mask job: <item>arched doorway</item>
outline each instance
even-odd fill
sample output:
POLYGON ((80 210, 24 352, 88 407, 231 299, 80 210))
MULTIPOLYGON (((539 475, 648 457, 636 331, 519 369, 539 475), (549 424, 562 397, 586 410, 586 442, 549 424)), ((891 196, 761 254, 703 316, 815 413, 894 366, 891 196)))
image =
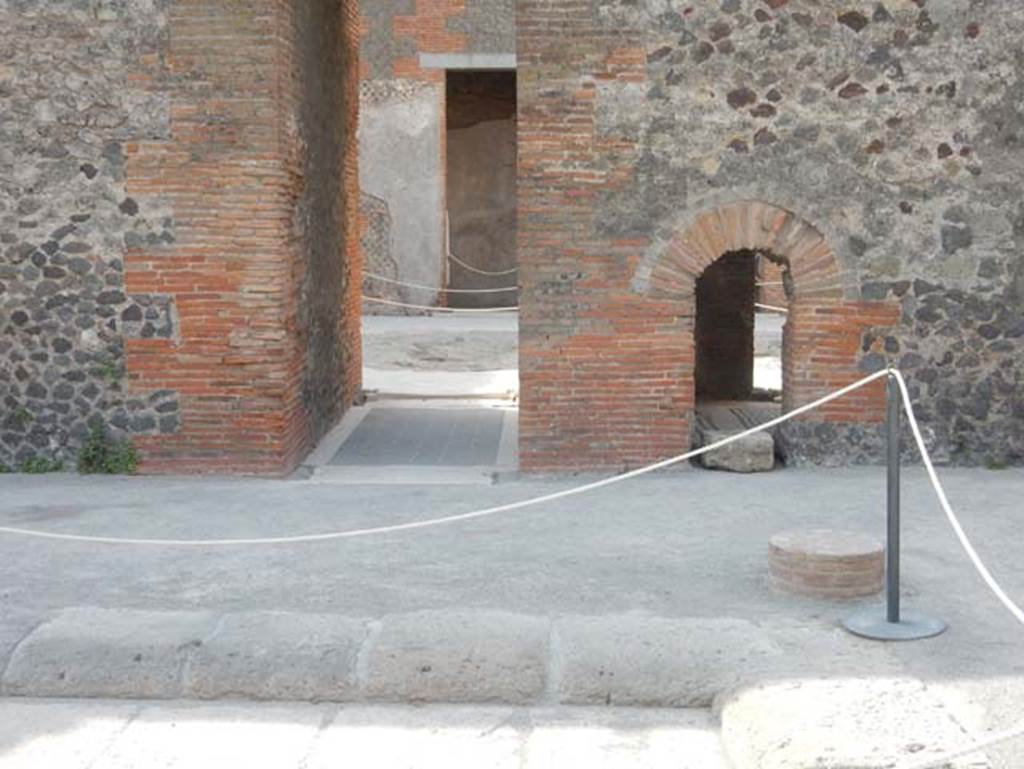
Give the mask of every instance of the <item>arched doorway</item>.
MULTIPOLYGON (((759 393, 745 371, 751 358, 751 324, 756 332, 758 303, 787 311, 774 324, 783 333, 778 355, 782 391, 774 413, 799 407, 864 375, 860 365, 865 337, 871 330, 890 326, 898 317, 898 307, 885 302, 865 302, 841 271, 839 262, 819 230, 790 211, 758 201, 741 201, 712 210, 682 216, 669 239, 652 247, 638 264, 632 288, 665 308, 671 306, 680 317, 677 341, 680 356, 679 408, 690 410, 685 422, 694 434, 700 420, 700 404, 709 395, 730 398, 759 393), (719 316, 732 316, 733 338, 720 343, 721 350, 733 346, 730 368, 722 365, 706 342, 711 327, 724 324, 719 316), (733 298, 711 313, 701 312, 701 307, 728 293, 733 298)), ((804 421, 865 424, 881 418, 882 390, 869 387, 804 417, 804 421)))

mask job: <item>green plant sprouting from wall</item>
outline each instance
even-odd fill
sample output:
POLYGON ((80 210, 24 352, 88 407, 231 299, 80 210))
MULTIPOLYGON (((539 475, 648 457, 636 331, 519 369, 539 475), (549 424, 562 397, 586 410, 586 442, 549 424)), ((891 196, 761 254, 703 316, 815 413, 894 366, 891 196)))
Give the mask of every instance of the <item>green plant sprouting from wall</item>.
POLYGON ((33 421, 33 416, 25 407, 19 407, 14 412, 12 416, 12 421, 16 429, 23 430, 33 421))
POLYGON ((112 386, 118 383, 121 374, 119 366, 112 360, 105 360, 92 369, 91 373, 95 376, 99 377, 112 386))
POLYGON ((52 458, 39 456, 35 456, 22 460, 17 467, 17 471, 21 473, 32 474, 42 474, 60 472, 64 470, 64 465, 63 461, 52 458))
POLYGON ((114 439, 102 423, 94 422, 85 441, 78 454, 77 467, 78 472, 84 474, 135 474, 138 464, 138 454, 129 439, 114 439))

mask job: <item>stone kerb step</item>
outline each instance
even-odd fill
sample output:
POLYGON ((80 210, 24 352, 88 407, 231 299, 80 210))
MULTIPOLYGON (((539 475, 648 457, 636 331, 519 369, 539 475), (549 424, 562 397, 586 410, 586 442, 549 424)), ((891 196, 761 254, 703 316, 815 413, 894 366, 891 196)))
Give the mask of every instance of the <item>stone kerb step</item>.
POLYGON ((369 619, 324 614, 257 612, 218 615, 202 612, 164 612, 80 608, 65 610, 29 634, 13 651, 0 680, 0 695, 48 697, 213 698, 234 697, 283 700, 537 704, 634 705, 706 708, 716 694, 781 656, 781 650, 748 621, 729 619, 671 619, 631 616, 550 618, 491 611, 427 611, 369 619))
POLYGON ((259 611, 226 614, 73 608, 60 612, 28 634, 0 664, 0 696, 153 699, 235 699, 383 703, 626 706, 715 709, 721 720, 726 751, 734 769, 818 767, 822 759, 839 756, 847 762, 825 766, 892 767, 892 758, 919 758, 906 752, 921 744, 930 753, 962 746, 970 736, 925 686, 903 675, 901 666, 884 646, 851 636, 836 628, 727 618, 663 618, 637 614, 548 617, 493 611, 436 610, 371 619, 322 614, 259 611), (900 725, 899 739, 891 736, 893 722, 900 725))

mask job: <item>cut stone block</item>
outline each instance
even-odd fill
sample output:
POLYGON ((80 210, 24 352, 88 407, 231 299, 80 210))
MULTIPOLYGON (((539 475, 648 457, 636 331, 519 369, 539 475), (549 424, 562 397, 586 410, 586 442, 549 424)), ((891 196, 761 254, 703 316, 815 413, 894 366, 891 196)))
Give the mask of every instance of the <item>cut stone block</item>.
POLYGON ((558 692, 560 702, 573 705, 683 707, 708 707, 717 693, 735 685, 754 671, 773 665, 782 654, 782 649, 759 628, 745 620, 722 618, 695 618, 673 619, 623 615, 607 617, 569 617, 557 621, 555 626, 556 656, 561 659, 558 692))
POLYGON ((399 702, 498 702, 512 704, 529 704, 537 701, 546 687, 549 625, 543 618, 491 611, 466 612, 452 611, 427 611, 386 618, 373 648, 368 666, 365 691, 371 699, 399 702))
MULTIPOLYGON (((775 449, 773 437, 768 432, 761 432, 746 437, 717 450, 702 455, 700 459, 704 467, 742 473, 765 472, 773 469, 775 461, 775 449)), ((701 431, 702 440, 700 445, 708 445, 724 439, 738 431, 709 429, 701 431)))
POLYGON ((169 698, 181 696, 181 673, 190 654, 203 643, 216 626, 216 615, 203 612, 164 612, 77 608, 64 611, 53 620, 36 629, 21 643, 13 654, 2 682, 2 694, 41 697, 98 697, 169 698))
POLYGON ((183 683, 184 695, 204 699, 238 697, 270 700, 345 701, 357 699, 356 663, 360 649, 368 634, 367 623, 361 619, 332 615, 265 611, 229 615, 224 618, 216 634, 195 651, 183 683))

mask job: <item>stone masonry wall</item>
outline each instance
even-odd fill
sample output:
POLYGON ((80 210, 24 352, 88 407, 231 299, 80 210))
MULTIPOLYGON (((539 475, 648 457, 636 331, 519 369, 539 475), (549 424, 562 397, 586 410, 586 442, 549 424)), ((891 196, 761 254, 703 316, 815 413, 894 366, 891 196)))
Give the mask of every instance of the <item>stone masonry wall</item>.
MULTIPOLYGON (((1024 7, 1012 0, 966 3, 938 0, 826 3, 815 0, 732 0, 684 5, 657 0, 517 0, 520 97, 520 234, 522 403, 520 456, 523 468, 622 467, 680 451, 689 445, 692 399, 692 285, 706 264, 732 247, 760 248, 789 263, 795 288, 784 348, 785 404, 796 406, 892 361, 905 371, 920 415, 941 455, 953 462, 997 464, 1024 460, 1024 403, 1019 395, 1024 369, 1024 208, 1019 195, 1024 159, 1019 131, 1024 119, 1024 7)), ((785 430, 786 447, 792 461, 875 461, 878 456, 881 391, 875 387, 785 430)))
POLYGON ((33 457, 71 461, 92 419, 97 419, 128 436, 159 436, 174 433, 181 425, 180 395, 175 386, 130 387, 126 375, 126 340, 175 340, 179 334, 177 306, 167 293, 126 287, 125 256, 134 248, 171 246, 177 237, 172 215, 162 199, 142 204, 127 186, 127 146, 132 141, 166 139, 171 127, 170 105, 166 94, 150 91, 145 82, 159 68, 167 43, 167 18, 165 2, 86 3, 57 0, 22 0, 0 4, 0 464, 14 466, 33 457))
POLYGON ((0 14, 0 225, 3 260, 0 264, 0 396, 3 400, 0 462, 44 450, 72 457, 89 418, 99 418, 134 437, 146 471, 280 472, 289 470, 356 395, 359 386, 358 313, 349 272, 358 267, 355 135, 358 19, 354 2, 315 0, 297 5, 286 0, 134 0, 127 2, 24 2, 3 4, 0 14))

